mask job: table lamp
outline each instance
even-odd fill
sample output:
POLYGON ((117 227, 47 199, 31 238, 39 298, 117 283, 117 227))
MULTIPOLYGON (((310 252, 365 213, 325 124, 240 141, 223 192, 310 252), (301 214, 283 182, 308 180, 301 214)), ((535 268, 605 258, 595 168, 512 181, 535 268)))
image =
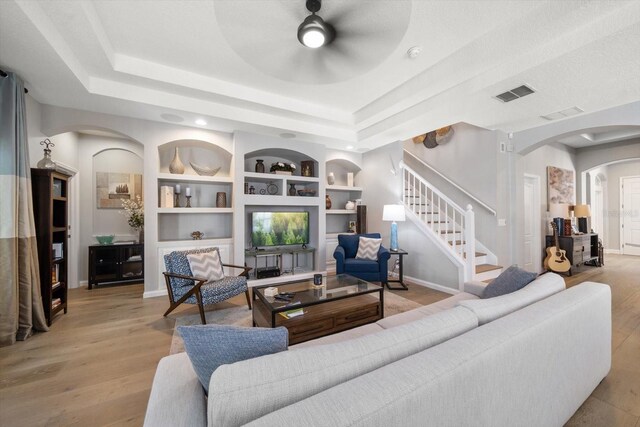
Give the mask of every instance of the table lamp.
POLYGON ((580 232, 585 233, 589 233, 589 228, 590 228, 588 223, 591 216, 590 210, 590 206, 587 204, 579 204, 574 206, 574 215, 578 220, 578 228, 580 232))
POLYGON ((384 205, 383 212, 383 221, 392 221, 391 227, 390 250, 397 251, 399 247, 398 244, 397 229, 397 225, 396 221, 405 221, 405 209, 403 205, 384 205))

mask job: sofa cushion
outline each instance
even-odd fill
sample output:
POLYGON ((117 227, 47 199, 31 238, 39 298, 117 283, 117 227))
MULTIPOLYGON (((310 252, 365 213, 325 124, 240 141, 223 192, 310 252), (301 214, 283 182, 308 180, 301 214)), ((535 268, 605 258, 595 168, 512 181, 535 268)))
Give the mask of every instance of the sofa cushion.
POLYGON ((192 274, 196 277, 205 278, 209 282, 220 280, 224 277, 224 273, 222 264, 218 250, 209 252, 192 254, 187 254, 187 257, 192 274))
POLYGON ((514 292, 522 288, 531 282, 536 278, 537 273, 531 272, 521 269, 516 266, 511 266, 503 272, 486 286, 481 297, 484 299, 503 295, 514 292))
POLYGON ((210 426, 239 426, 346 381, 443 342, 476 327, 477 319, 474 314, 463 308, 457 307, 399 327, 370 334, 347 341, 298 349, 257 358, 219 367, 212 375, 208 400, 208 422, 210 426))
POLYGON ((478 298, 474 295, 465 292, 461 292, 437 302, 421 307, 401 313, 382 319, 377 322, 378 325, 385 329, 396 327, 437 313, 455 307, 459 301, 478 298))
POLYGON ((178 326, 178 330, 183 339, 186 352, 201 383, 205 390, 208 391, 212 373, 222 365, 288 350, 288 331, 285 327, 274 328, 251 328, 221 325, 195 325, 193 326, 178 326))
POLYGON ((554 273, 547 273, 540 276, 523 288, 512 293, 492 298, 484 299, 467 300, 459 302, 458 305, 467 308, 475 313, 478 317, 480 325, 490 322, 505 315, 513 312, 565 289, 565 283, 562 277, 554 273))
POLYGON ((350 258, 345 260, 345 270, 351 272, 371 272, 375 273, 379 271, 379 265, 377 261, 368 260, 362 259, 350 258))
POLYGON ((358 249, 356 256, 356 259, 366 260, 377 261, 378 257, 378 252, 380 248, 382 240, 381 238, 370 238, 361 236, 359 240, 358 249))
POLYGON ((381 238, 380 233, 370 233, 366 234, 342 234, 338 235, 338 242, 339 246, 343 247, 345 254, 345 258, 355 258, 358 250, 359 242, 360 237, 381 238))

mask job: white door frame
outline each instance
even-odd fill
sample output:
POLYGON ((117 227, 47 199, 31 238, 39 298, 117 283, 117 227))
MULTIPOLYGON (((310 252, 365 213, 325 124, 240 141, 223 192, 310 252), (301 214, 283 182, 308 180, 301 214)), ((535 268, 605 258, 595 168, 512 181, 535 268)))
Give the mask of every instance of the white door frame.
POLYGON ((624 236, 624 227, 623 229, 624 221, 624 208, 623 210, 624 202, 624 196, 623 185, 625 179, 636 179, 640 178, 640 175, 634 175, 628 176, 620 177, 619 182, 619 189, 620 193, 619 200, 620 205, 619 206, 619 254, 625 254, 623 246, 623 242, 625 241, 624 236))
MULTIPOLYGON (((533 223, 533 235, 538 237, 531 240, 532 245, 531 252, 533 257, 535 272, 542 272, 542 241, 544 237, 542 234, 542 228, 541 203, 540 199, 541 199, 540 191, 541 179, 539 175, 535 175, 526 173, 524 175, 523 184, 528 181, 532 182, 534 189, 532 204, 532 206, 537 206, 539 209, 533 209, 531 220, 533 223)), ((523 230, 527 228, 525 223, 523 230)))

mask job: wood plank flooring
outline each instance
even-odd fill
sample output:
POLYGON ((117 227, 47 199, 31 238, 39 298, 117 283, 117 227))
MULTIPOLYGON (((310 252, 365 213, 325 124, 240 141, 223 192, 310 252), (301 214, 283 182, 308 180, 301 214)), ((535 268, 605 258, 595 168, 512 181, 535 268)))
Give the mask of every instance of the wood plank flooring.
MULTIPOLYGON (((50 332, 37 334, 28 340, 9 347, 0 348, 0 426, 140 426, 143 421, 153 376, 159 359, 168 354, 175 321, 173 315, 163 319, 162 314, 169 304, 166 297, 142 299, 142 284, 107 288, 70 290, 69 314, 56 317, 50 332)), ((603 268, 583 267, 566 280, 568 287, 587 280, 610 283, 613 293, 613 367, 609 375, 569 421, 568 425, 605 426, 640 426, 640 262, 639 258, 608 255, 603 268)), ((428 304, 446 298, 446 294, 411 284, 409 291, 392 291, 397 294, 422 304, 428 304)), ((214 307, 245 306, 244 295, 214 307)), ((187 306, 176 309, 178 313, 198 314, 196 307, 187 306)))

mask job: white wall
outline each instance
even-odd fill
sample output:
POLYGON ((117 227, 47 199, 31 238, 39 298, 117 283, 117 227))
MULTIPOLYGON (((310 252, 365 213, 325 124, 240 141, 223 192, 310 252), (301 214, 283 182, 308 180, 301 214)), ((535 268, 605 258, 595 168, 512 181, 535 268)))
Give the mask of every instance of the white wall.
POLYGON ((606 167, 607 182, 606 183, 607 203, 605 213, 608 220, 607 235, 607 240, 605 244, 605 249, 621 250, 620 243, 620 213, 625 211, 621 209, 620 190, 621 178, 629 176, 640 176, 640 160, 631 161, 613 164, 606 167))
MULTIPOLYGON (((360 183, 363 187, 363 199, 367 207, 367 216, 368 232, 379 232, 383 238, 383 245, 388 247, 390 236, 390 222, 382 222, 382 213, 384 204, 396 204, 401 202, 402 175, 399 169, 396 176, 391 174, 390 157, 397 160, 402 159, 402 142, 395 142, 363 154, 363 170, 359 173, 360 183)), ((398 237, 400 247, 408 251, 409 255, 404 258, 404 275, 423 281, 443 286, 454 290, 458 290, 458 269, 435 245, 431 244, 426 236, 409 220, 398 224, 398 237)), ((397 257, 392 257, 390 263, 390 267, 397 257)))

